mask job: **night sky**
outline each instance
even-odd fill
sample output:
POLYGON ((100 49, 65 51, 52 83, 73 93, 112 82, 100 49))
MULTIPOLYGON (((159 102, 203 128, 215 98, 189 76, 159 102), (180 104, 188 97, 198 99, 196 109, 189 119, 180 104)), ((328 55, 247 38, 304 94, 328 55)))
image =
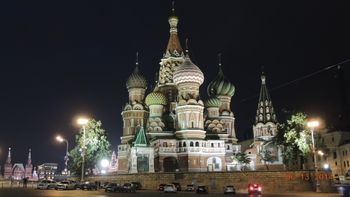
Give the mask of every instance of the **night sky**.
MULTIPOLYGON (((74 143, 74 136, 80 129, 75 123, 77 115, 84 115, 102 121, 103 127, 107 132, 114 150, 119 143, 122 130, 121 108, 128 100, 125 83, 135 64, 135 52, 139 51, 140 69, 148 80, 149 92, 169 37, 169 26, 167 20, 171 12, 171 0, 145 1, 127 0, 129 1, 66 1, 43 1, 39 2, 27 1, 1 1, 0 6, 0 145, 0 165, 4 164, 7 154, 7 148, 12 147, 13 162, 26 162, 28 149, 32 147, 32 158, 35 165, 47 162, 58 162, 62 165, 66 146, 55 141, 55 136, 59 133, 69 140, 71 148, 74 143)), ((187 1, 179 0, 175 2, 176 14, 180 19, 178 27, 180 39, 184 48, 184 39, 189 37, 189 48, 192 61, 203 70, 206 79, 200 90, 203 100, 207 97, 205 88, 217 73, 217 54, 222 52, 222 61, 224 73, 236 87, 236 92, 232 100, 232 108, 236 118, 236 133, 240 140, 252 136, 252 126, 255 116, 260 85, 261 66, 267 75, 267 83, 278 118, 282 120, 292 112, 303 111, 314 117, 323 118, 327 127, 335 128, 342 124, 338 117, 342 112, 349 111, 350 85, 350 62, 343 64, 340 73, 336 67, 281 87, 284 84, 350 58, 350 30, 349 25, 350 13, 344 1, 231 1, 187 1)))

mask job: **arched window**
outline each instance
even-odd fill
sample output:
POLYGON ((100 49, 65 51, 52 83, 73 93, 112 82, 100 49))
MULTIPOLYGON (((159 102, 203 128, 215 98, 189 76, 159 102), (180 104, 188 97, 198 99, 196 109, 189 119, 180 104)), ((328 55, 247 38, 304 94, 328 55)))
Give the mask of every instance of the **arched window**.
POLYGON ((183 147, 186 147, 186 142, 183 142, 183 147))
POLYGON ((178 144, 179 147, 182 147, 182 143, 180 141, 178 144))
POLYGON ((197 147, 199 147, 199 142, 196 142, 195 145, 197 147))
POLYGON ((218 147, 220 147, 220 143, 218 143, 218 147))
POLYGON ((227 150, 230 150, 230 146, 228 144, 227 146, 227 150))
POLYGON ((192 146, 194 145, 192 141, 190 143, 190 147, 194 147, 192 146))
POLYGON ((214 147, 214 143, 211 143, 211 147, 214 147))

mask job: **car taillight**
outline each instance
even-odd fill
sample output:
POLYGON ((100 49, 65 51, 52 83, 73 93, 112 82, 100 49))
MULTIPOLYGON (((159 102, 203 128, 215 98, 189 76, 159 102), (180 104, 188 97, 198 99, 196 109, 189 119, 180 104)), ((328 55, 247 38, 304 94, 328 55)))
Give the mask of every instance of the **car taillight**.
POLYGON ((249 190, 253 190, 254 189, 251 185, 249 188, 249 190))
POLYGON ((258 191, 261 191, 263 189, 260 187, 258 187, 258 191))

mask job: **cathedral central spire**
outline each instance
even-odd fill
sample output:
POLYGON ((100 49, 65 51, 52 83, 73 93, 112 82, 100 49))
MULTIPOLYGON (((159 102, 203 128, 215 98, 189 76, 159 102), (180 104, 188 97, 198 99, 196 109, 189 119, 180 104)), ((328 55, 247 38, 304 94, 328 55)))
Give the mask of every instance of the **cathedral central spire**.
POLYGON ((165 52, 164 57, 179 57, 183 56, 183 50, 180 43, 177 33, 178 31, 177 27, 179 20, 177 16, 175 16, 175 11, 174 2, 173 0, 172 7, 172 14, 169 18, 168 20, 170 27, 170 37, 168 43, 167 48, 165 52))

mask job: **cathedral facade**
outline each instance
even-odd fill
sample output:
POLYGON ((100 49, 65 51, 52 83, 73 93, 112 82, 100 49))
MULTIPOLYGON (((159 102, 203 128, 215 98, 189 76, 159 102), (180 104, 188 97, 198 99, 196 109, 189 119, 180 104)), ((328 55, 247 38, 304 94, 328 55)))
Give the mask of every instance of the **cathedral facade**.
POLYGON ((226 78, 219 61, 217 77, 211 81, 207 88, 208 99, 204 101, 201 98, 200 87, 204 80, 204 76, 199 67, 192 62, 188 50, 183 50, 179 40, 177 27, 179 19, 173 14, 168 20, 170 27, 170 33, 167 47, 160 62, 159 72, 153 89, 146 96, 147 81, 140 70, 137 60, 134 70, 126 82, 129 98, 122 111, 123 125, 123 134, 121 138, 121 143, 118 147, 118 173, 141 173, 164 172, 191 172, 224 171, 232 170, 232 156, 240 151, 240 145, 238 145, 235 130, 235 118, 230 106, 231 99, 235 91, 234 85, 226 78))

